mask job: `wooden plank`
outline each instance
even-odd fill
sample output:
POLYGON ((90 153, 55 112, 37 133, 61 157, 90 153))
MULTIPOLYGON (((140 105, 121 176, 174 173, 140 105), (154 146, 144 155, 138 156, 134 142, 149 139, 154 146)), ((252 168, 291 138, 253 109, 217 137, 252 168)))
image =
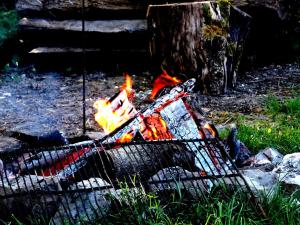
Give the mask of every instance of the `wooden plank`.
MULTIPOLYGON (((146 20, 98 20, 94 21, 85 21, 85 32, 95 32, 108 34, 117 33, 122 33, 145 32, 147 29, 147 24, 146 20)), ((31 18, 24 18, 20 20, 19 25, 22 30, 46 30, 69 31, 82 32, 82 20, 64 20, 60 21, 56 20, 50 20, 39 18, 29 19, 31 18)))

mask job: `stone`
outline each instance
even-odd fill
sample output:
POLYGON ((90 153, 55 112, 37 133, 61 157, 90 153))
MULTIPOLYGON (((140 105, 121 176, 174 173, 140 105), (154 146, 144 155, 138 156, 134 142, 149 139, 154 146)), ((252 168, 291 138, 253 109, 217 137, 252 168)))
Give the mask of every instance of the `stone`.
POLYGON ((0 180, 0 196, 5 196, 11 194, 27 192, 40 190, 45 191, 58 191, 62 190, 60 184, 59 179, 55 177, 47 177, 32 175, 30 175, 15 177, 12 174, 11 176, 7 178, 7 176, 3 177, 4 178, 0 180))
POLYGON ((45 193, 41 194, 37 193, 33 194, 28 194, 32 191, 60 191, 61 187, 57 178, 53 177, 45 177, 32 175, 28 175, 23 177, 3 177, 0 181, 0 197, 5 197, 0 199, 0 204, 1 218, 9 218, 13 214, 19 219, 25 219, 29 216, 42 219, 52 215, 56 212, 57 206, 60 198, 57 194, 45 193), (12 194, 16 194, 16 196, 7 196, 12 194))
POLYGON ((276 173, 272 172, 265 172, 261 170, 257 169, 247 169, 245 170, 241 170, 241 172, 249 186, 251 190, 255 193, 263 192, 268 193, 272 193, 276 187, 278 183, 278 176, 276 173))
POLYGON ((105 217, 108 213, 112 205, 112 199, 108 196, 106 191, 99 190, 93 191, 84 191, 84 189, 91 188, 97 188, 106 186, 110 185, 106 181, 100 178, 91 178, 88 180, 84 180, 70 186, 67 190, 78 190, 75 192, 69 193, 64 195, 62 200, 59 206, 57 211, 52 219, 51 218, 50 224, 63 224, 67 223, 74 224, 81 224, 90 223, 97 220, 105 217))
POLYGON ((300 186, 300 153, 292 153, 294 154, 289 154, 284 156, 282 161, 273 171, 279 175, 279 179, 286 189, 291 190, 289 191, 299 190, 300 186))
POLYGON ((98 219, 104 218, 108 213, 111 207, 112 203, 110 199, 106 197, 106 195, 101 191, 92 191, 94 192, 83 193, 85 192, 80 193, 70 194, 66 195, 60 204, 58 210, 52 219, 51 218, 50 224, 83 224, 90 223, 98 219))
POLYGON ((280 152, 273 148, 267 148, 263 150, 262 150, 253 157, 252 160, 251 166, 256 167, 262 166, 270 164, 274 166, 274 167, 279 164, 282 160, 283 159, 283 155, 280 152))
POLYGON ((91 178, 87 180, 83 180, 77 183, 70 186, 69 189, 73 190, 84 189, 89 189, 102 187, 106 186, 110 186, 110 184, 103 179, 101 178, 91 178))
POLYGON ((46 0, 18 0, 16 4, 16 9, 19 11, 41 11, 43 9, 43 5, 45 1, 46 0))
POLYGON ((172 191, 183 190, 187 192, 193 199, 197 199, 201 196, 209 193, 212 183, 207 180, 194 180, 193 178, 201 176, 199 173, 193 173, 183 169, 177 166, 175 167, 169 167, 159 171, 158 173, 153 176, 148 180, 150 188, 150 191, 158 193, 163 193, 170 190, 172 191), (181 181, 182 179, 186 179, 190 178, 192 179, 190 180, 181 181))
POLYGON ((0 137, 0 153, 3 152, 12 152, 23 148, 24 147, 24 143, 19 140, 16 139, 11 137, 1 136, 0 137))

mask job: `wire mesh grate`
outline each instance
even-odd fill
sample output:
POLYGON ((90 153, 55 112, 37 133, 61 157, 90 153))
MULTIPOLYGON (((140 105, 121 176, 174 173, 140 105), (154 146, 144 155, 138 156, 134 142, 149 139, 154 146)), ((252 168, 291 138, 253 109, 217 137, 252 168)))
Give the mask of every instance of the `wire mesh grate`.
POLYGON ((0 157, 4 163, 4 171, 0 181, 0 198, 1 220, 9 220, 12 214, 21 220, 32 218, 40 223, 63 224, 91 223, 101 219, 101 224, 112 215, 121 212, 123 208, 130 208, 135 199, 142 199, 150 193, 165 200, 171 199, 171 195, 180 193, 186 199, 197 201, 207 200, 216 191, 229 194, 235 190, 242 190, 252 196, 253 195, 244 179, 224 149, 223 144, 216 138, 202 140, 188 140, 144 141, 120 144, 116 143, 103 144, 99 142, 61 147, 37 149, 30 149, 12 153, 2 153, 0 157))

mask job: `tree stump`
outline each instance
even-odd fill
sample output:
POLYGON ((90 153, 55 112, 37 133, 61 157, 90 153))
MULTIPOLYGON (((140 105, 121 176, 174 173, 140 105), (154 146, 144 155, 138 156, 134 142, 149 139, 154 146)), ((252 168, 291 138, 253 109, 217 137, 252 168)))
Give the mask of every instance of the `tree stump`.
POLYGON ((239 62, 243 41, 247 35, 246 28, 249 24, 250 18, 247 14, 237 11, 240 16, 234 16, 239 19, 238 30, 235 25, 231 32, 231 11, 236 9, 230 6, 228 2, 224 0, 217 3, 207 1, 201 2, 155 5, 150 5, 147 12, 148 25, 151 33, 150 50, 154 71, 162 67, 171 75, 178 75, 183 74, 188 77, 197 77, 200 90, 206 94, 218 95, 227 91, 227 89, 235 85, 236 76, 235 72, 239 62), (241 25, 244 28, 240 29, 241 25))

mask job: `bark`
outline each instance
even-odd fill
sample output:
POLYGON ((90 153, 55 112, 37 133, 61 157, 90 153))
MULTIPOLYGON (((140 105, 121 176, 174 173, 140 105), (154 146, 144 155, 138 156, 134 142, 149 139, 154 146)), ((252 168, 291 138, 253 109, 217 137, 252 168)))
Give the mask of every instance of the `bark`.
MULTIPOLYGON (((148 10, 148 25, 152 37, 150 41, 150 52, 153 62, 153 69, 156 70, 162 66, 165 69, 172 75, 184 74, 190 77, 197 77, 200 89, 206 94, 212 94, 216 95, 226 92, 228 88, 235 85, 235 73, 240 57, 241 45, 247 33, 240 34, 240 29, 235 29, 234 38, 231 38, 230 22, 230 4, 222 4, 218 5, 212 2, 195 2, 193 3, 171 4, 150 6, 148 10)), ((247 14, 242 14, 242 17, 247 17, 247 21, 249 20, 247 14)))

